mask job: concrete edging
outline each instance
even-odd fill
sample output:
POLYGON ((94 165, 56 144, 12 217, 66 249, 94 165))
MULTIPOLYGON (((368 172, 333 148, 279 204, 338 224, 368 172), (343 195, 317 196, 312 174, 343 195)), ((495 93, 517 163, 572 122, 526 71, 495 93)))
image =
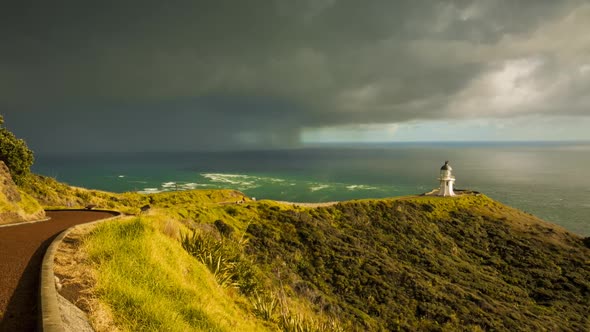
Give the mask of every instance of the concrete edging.
MULTIPOLYGON (((64 329, 57 297, 58 293, 55 287, 54 262, 56 252, 63 239, 78 226, 84 226, 96 224, 119 218, 124 215, 117 211, 105 210, 93 210, 91 211, 118 213, 115 216, 86 223, 70 227, 59 234, 52 242, 49 246, 44 256, 41 267, 40 288, 39 298, 40 306, 40 331, 47 332, 64 332, 64 329)), ((77 211, 75 210, 63 210, 66 211, 77 211)))

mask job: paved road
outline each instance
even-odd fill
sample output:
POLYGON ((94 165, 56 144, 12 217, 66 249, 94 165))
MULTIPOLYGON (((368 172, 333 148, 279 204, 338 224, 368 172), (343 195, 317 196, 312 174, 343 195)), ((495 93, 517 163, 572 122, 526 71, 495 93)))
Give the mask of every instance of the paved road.
POLYGON ((90 211, 48 211, 47 215, 52 218, 48 221, 0 228, 0 331, 36 331, 38 323, 38 302, 40 271, 41 264, 45 251, 53 239, 64 230, 74 225, 111 217, 114 215, 108 212, 90 211))

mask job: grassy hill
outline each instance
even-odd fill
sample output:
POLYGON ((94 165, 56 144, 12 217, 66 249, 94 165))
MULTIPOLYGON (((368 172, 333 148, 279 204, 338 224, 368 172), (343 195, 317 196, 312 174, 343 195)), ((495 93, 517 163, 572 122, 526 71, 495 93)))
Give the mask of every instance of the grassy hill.
POLYGON ((275 275, 273 286, 293 296, 306 299, 316 311, 338 317, 355 330, 492 330, 523 331, 562 330, 581 331, 590 328, 589 314, 590 298, 590 250, 584 246, 580 238, 534 217, 503 205, 484 196, 469 196, 454 198, 421 197, 387 200, 370 200, 340 203, 332 207, 307 210, 260 204, 256 208, 261 218, 247 229, 250 239, 247 250, 264 270, 275 275))
POLYGON ((323 331, 463 330, 468 331, 581 331, 590 329, 590 250, 582 238, 528 214, 504 205, 485 196, 472 194, 451 198, 421 196, 344 202, 331 206, 314 208, 270 201, 250 201, 234 190, 202 190, 144 195, 132 193, 114 194, 56 185, 46 178, 34 178, 47 185, 36 185, 30 192, 49 205, 95 204, 103 208, 116 208, 136 215, 143 204, 150 204, 151 210, 146 214, 104 224, 86 236, 81 250, 88 252, 88 259, 82 263, 95 272, 94 284, 86 291, 111 312, 113 324, 123 330, 152 329, 230 331, 239 325, 244 330, 323 331))

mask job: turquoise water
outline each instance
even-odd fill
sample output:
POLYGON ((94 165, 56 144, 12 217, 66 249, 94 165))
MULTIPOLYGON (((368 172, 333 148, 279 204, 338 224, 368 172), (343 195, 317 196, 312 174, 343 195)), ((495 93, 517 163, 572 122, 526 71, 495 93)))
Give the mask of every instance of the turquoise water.
POLYGON ((537 143, 417 144, 406 144, 339 146, 329 146, 291 150, 268 151, 153 153, 112 154, 38 155, 34 169, 37 173, 51 176, 72 185, 118 192, 128 191, 153 192, 201 188, 227 188, 238 189, 253 197, 302 202, 319 202, 365 198, 378 198, 423 193, 438 186, 437 180, 439 169, 445 160, 449 160, 456 178, 456 188, 477 190, 504 203, 534 214, 580 235, 590 236, 590 143, 537 143))

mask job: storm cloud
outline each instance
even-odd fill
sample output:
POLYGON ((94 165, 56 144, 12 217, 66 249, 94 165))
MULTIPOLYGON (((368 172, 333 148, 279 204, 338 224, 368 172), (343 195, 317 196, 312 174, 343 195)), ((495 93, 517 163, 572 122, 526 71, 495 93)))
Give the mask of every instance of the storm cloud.
POLYGON ((302 129, 357 125, 392 124, 429 120, 526 117, 542 116, 588 117, 590 101, 590 4, 586 1, 396 1, 311 0, 307 1, 271 0, 233 1, 210 1, 52 1, 14 2, 4 7, 0 19, 0 37, 3 42, 0 57, 0 110, 10 127, 40 150, 187 149, 298 145, 302 129))

